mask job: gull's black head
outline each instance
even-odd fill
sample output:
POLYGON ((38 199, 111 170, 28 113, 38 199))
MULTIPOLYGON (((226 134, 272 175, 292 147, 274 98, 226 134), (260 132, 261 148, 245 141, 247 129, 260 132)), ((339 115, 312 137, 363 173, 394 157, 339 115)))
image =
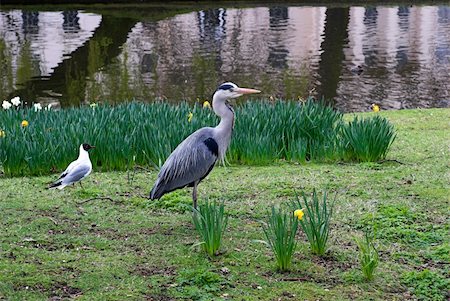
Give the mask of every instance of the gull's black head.
POLYGON ((92 146, 86 143, 83 143, 82 146, 85 151, 89 151, 91 149, 96 147, 94 146, 92 146))

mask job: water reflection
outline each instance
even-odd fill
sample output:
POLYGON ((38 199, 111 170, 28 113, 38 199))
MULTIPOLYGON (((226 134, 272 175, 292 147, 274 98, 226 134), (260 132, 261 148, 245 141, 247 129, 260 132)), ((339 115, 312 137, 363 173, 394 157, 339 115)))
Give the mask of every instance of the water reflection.
POLYGON ((113 102, 133 99, 178 101, 182 100, 201 101, 210 97, 218 82, 230 80, 240 84, 259 87, 269 96, 296 99, 312 95, 332 100, 334 105, 344 111, 366 110, 372 102, 380 103, 382 108, 440 107, 450 105, 449 84, 450 72, 450 6, 351 7, 347 8, 303 7, 279 6, 238 9, 214 8, 186 13, 153 10, 144 12, 127 12, 127 17, 119 17, 115 14, 70 10, 59 12, 41 12, 16 10, 0 11, 0 70, 1 86, 0 97, 4 99, 17 94, 30 101, 60 101, 63 106, 76 105, 82 102, 106 101, 113 102))

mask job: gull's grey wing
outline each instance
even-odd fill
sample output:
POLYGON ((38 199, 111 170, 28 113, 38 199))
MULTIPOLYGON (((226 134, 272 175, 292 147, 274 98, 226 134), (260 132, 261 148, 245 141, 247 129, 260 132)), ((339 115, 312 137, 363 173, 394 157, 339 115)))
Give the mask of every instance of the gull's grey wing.
POLYGON ((78 165, 72 168, 69 173, 63 177, 63 183, 68 185, 77 182, 81 180, 88 175, 91 171, 92 167, 86 164, 82 164, 84 165, 78 165))
POLYGON ((67 167, 65 171, 62 172, 57 180, 61 180, 62 179, 69 174, 72 169, 77 165, 77 160, 72 162, 71 162, 68 167, 67 167))
POLYGON ((152 199, 157 199, 166 193, 187 186, 192 186, 195 182, 199 182, 209 174, 217 160, 218 156, 218 145, 212 136, 210 128, 204 128, 195 132, 183 141, 172 153, 168 158, 162 167, 150 195, 152 199))

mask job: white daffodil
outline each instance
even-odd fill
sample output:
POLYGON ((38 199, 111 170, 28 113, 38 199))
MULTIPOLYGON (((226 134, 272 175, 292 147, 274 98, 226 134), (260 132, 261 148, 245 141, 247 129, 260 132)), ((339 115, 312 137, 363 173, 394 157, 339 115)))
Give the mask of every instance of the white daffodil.
POLYGON ((3 100, 2 106, 4 110, 7 110, 12 106, 11 103, 5 100, 4 102, 3 100))
POLYGON ((40 103, 36 103, 35 102, 34 107, 35 112, 42 110, 42 105, 40 103))
POLYGON ((15 97, 10 100, 13 105, 16 106, 16 107, 20 105, 21 101, 20 102, 20 98, 21 97, 17 96, 15 97))
POLYGON ((50 105, 49 103, 45 109, 47 110, 51 110, 51 108, 53 105, 51 102, 50 105))

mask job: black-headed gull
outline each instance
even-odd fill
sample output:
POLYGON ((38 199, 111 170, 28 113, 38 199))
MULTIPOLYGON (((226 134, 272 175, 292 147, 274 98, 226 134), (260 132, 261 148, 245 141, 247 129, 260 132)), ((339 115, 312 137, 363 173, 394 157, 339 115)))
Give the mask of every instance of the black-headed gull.
POLYGON ((61 189, 68 185, 73 184, 82 180, 91 173, 92 169, 92 164, 90 160, 88 151, 95 147, 85 143, 80 145, 79 151, 79 155, 78 159, 69 164, 67 168, 54 183, 53 183, 47 188, 52 189, 56 188, 61 189))

